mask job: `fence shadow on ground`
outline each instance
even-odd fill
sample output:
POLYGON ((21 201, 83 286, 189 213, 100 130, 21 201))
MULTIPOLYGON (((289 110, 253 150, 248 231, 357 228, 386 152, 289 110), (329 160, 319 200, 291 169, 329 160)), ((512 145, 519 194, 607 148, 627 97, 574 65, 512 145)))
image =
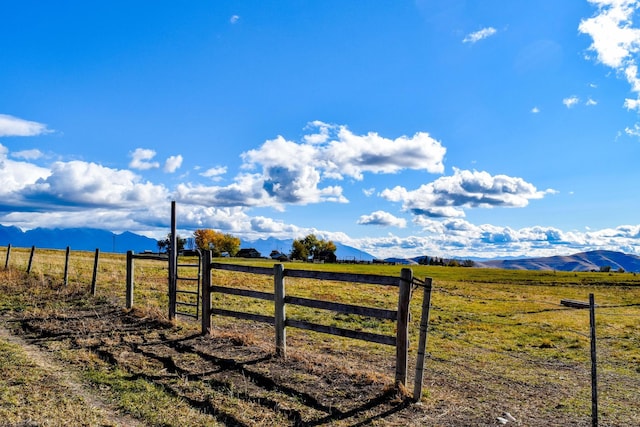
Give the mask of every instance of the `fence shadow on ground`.
POLYGON ((244 343, 242 338, 224 334, 207 337, 185 334, 168 322, 136 316, 134 312, 115 308, 106 303, 100 306, 84 309, 53 317, 25 317, 12 322, 15 332, 19 332, 31 343, 50 348, 80 353, 89 352, 98 356, 104 364, 124 370, 132 381, 143 379, 160 387, 223 424, 238 426, 269 425, 274 423, 301 426, 316 426, 334 424, 337 420, 343 425, 362 425, 396 414, 410 404, 389 383, 377 382, 342 374, 339 366, 327 366, 325 373, 302 358, 284 361, 262 346, 244 343))

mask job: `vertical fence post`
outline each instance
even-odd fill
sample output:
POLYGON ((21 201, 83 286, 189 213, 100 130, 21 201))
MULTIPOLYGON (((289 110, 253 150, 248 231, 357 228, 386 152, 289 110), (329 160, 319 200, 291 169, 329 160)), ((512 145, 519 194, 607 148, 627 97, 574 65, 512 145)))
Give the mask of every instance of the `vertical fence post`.
POLYGON ((274 301, 275 311, 274 315, 275 325, 275 335, 276 355, 285 359, 286 359, 286 318, 285 295, 285 289, 284 268, 283 264, 274 264, 274 301))
POLYGON ((68 245, 66 248, 65 256, 64 273, 63 282, 64 286, 68 286, 68 276, 69 264, 70 248, 68 245))
POLYGON ((592 395, 592 427, 598 427, 598 404, 597 381, 597 368, 596 345, 596 336, 595 313, 595 306, 594 295, 592 292, 589 296, 590 312, 590 333, 591 365, 591 373, 592 395))
POLYGON ((178 253, 176 227, 176 201, 171 201, 171 227, 168 257, 168 280, 169 320, 173 320, 175 318, 177 297, 176 293, 177 289, 177 259, 178 253))
POLYGON ((399 287, 396 346, 396 372, 395 379, 396 385, 402 384, 402 386, 406 386, 407 378, 408 354, 408 334, 409 312, 409 305, 411 294, 411 288, 413 276, 412 270, 408 268, 402 268, 399 287))
POLYGON ((91 292, 92 296, 96 296, 96 284, 98 267, 99 259, 99 248, 96 248, 95 251, 94 264, 93 268, 93 272, 91 286, 91 292))
POLYGON ((10 257, 11 249, 11 244, 8 244, 7 249, 5 264, 5 270, 8 269, 10 257))
POLYGON ((35 246, 32 246, 28 263, 27 270, 26 269, 27 274, 30 274, 32 266, 32 263, 35 251, 35 246))
POLYGON ((201 300, 202 304, 201 325, 202 323, 201 335, 209 335, 211 332, 211 251, 206 249, 203 253, 202 262, 202 296, 201 300))
POLYGON ((133 251, 129 250, 126 255, 126 268, 127 266, 126 275, 126 308, 130 310, 133 306, 134 277, 134 264, 133 251))
POLYGON ((422 310, 420 326, 418 350, 415 374, 413 398, 415 402, 419 402, 422 396, 424 370, 424 366, 425 360, 430 309, 430 305, 432 290, 432 278, 426 278, 425 281, 424 292, 422 304, 422 310))

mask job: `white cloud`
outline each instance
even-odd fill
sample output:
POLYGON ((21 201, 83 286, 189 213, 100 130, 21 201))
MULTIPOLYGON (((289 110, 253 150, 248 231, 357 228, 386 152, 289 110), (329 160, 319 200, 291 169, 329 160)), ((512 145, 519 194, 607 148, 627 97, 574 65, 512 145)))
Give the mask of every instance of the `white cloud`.
POLYGON ((454 167, 454 175, 440 178, 431 183, 420 186, 418 189, 411 191, 399 186, 392 189, 385 189, 380 195, 387 200, 404 203, 402 208, 416 215, 421 215, 429 217, 460 217, 464 216, 463 208, 520 207, 528 206, 529 200, 542 198, 546 194, 554 190, 539 191, 531 184, 520 178, 503 175, 497 175, 493 176, 486 172, 460 170, 454 167))
POLYGON ((625 133, 630 136, 635 137, 640 137, 640 125, 637 123, 632 126, 634 127, 626 127, 625 129, 625 133))
POLYGON ((211 203, 237 203, 244 206, 264 205, 282 208, 282 204, 307 204, 327 201, 346 202, 340 186, 321 186, 323 181, 333 179, 341 180, 347 176, 362 181, 364 173, 396 173, 406 169, 425 170, 432 173, 440 173, 444 170, 443 161, 446 150, 441 144, 426 133, 420 132, 411 137, 402 136, 395 139, 384 138, 373 132, 363 135, 356 135, 344 126, 330 125, 317 121, 309 124, 308 128, 320 130, 303 137, 303 143, 290 141, 281 136, 265 142, 259 148, 242 153, 243 169, 250 170, 259 168, 260 172, 238 176, 243 184, 235 183, 225 187, 207 187, 207 196, 200 187, 187 185, 180 188, 180 193, 187 200, 205 198, 211 203))
POLYGON ((183 161, 183 157, 181 155, 177 155, 175 156, 171 156, 166 160, 164 168, 163 167, 164 172, 170 173, 174 173, 177 169, 181 167, 183 161))
POLYGON ((40 150, 36 149, 32 149, 28 150, 25 150, 13 152, 11 154, 12 157, 20 159, 31 160, 35 160, 40 158, 44 155, 43 154, 40 150))
POLYGON ((637 52, 640 45, 640 31, 631 26, 633 15, 639 5, 637 0, 588 0, 599 9, 593 17, 580 21, 579 28, 580 32, 591 36, 593 41, 588 50, 596 52, 598 60, 609 67, 617 69, 633 63, 631 55, 637 52))
POLYGON ((71 206, 116 207, 148 206, 154 204, 165 202, 168 198, 168 193, 165 187, 147 182, 141 182, 138 176, 127 170, 118 170, 109 168, 93 163, 78 161, 56 162, 52 165, 48 176, 40 178, 32 184, 24 188, 22 195, 28 203, 36 204, 47 209, 63 209, 71 206))
POLYGON ((317 132, 312 134, 304 135, 303 139, 306 143, 313 144, 318 144, 325 143, 329 138, 329 132, 332 126, 321 121, 313 121, 306 126, 305 129, 312 129, 317 128, 317 132))
POLYGON ((221 179, 221 175, 224 175, 227 171, 227 167, 225 166, 219 166, 217 167, 211 168, 199 174, 201 175, 201 176, 209 178, 214 181, 220 180, 221 179))
POLYGON ((626 98, 623 106, 629 110, 635 110, 640 109, 640 100, 636 99, 632 99, 626 98))
POLYGON ((598 104, 599 103, 591 98, 589 98, 585 103, 586 106, 594 106, 598 104))
POLYGON ((405 219, 396 217, 390 213, 383 211, 379 210, 374 212, 369 215, 362 215, 357 222, 358 224, 363 225, 393 226, 394 227, 405 228, 407 224, 405 219))
MULTIPOLYGON (((625 78, 630 85, 633 92, 640 96, 640 78, 638 74, 638 67, 636 57, 640 49, 640 29, 633 27, 633 16, 640 6, 640 2, 636 0, 588 0, 597 7, 597 11, 592 17, 582 20, 578 28, 581 33, 589 35, 593 40, 588 50, 595 52, 599 62, 613 69, 625 78)), ((625 99, 624 106, 628 109, 638 109, 639 100, 625 99)))
POLYGON ((19 198, 19 193, 25 188, 35 183, 37 180, 45 178, 50 175, 50 171, 45 168, 39 167, 28 162, 14 161, 7 158, 8 149, 0 144, 0 195, 3 199, 4 206, 11 206, 14 200, 19 198))
POLYGON ((155 168, 159 168, 160 164, 157 162, 153 162, 149 161, 155 157, 156 153, 154 150, 150 149, 137 148, 133 153, 130 153, 130 157, 132 158, 131 162, 129 163, 129 167, 133 169, 144 170, 155 168))
POLYGON ((463 39, 463 43, 475 43, 483 39, 487 38, 496 34, 497 30, 492 27, 487 27, 477 31, 469 34, 463 39))
POLYGON ((239 21, 240 17, 239 15, 232 15, 230 19, 230 23, 233 24, 237 23, 239 21))
POLYGON ((567 108, 571 108, 576 105, 580 102, 580 99, 576 96, 572 96, 563 99, 562 102, 567 108))
POLYGON ((52 132, 52 131, 48 129, 46 125, 37 122, 24 120, 10 115, 0 114, 0 137, 17 136, 35 136, 52 132))
POLYGON ((364 195, 368 197, 372 196, 375 192, 375 188, 373 187, 371 188, 367 188, 362 190, 364 195))
POLYGON ((416 218, 416 223, 422 227, 424 234, 401 237, 390 234, 384 237, 370 237, 350 240, 349 244, 379 257, 410 257, 423 255, 464 258, 477 256, 490 257, 522 257, 551 256, 561 254, 569 254, 596 249, 623 251, 627 253, 640 254, 640 225, 624 225, 612 229, 592 230, 588 229, 584 232, 571 231, 567 232, 553 227, 535 226, 516 229, 488 224, 476 225, 461 219, 436 220, 431 218, 416 218))
POLYGON ((539 108, 534 106, 531 110, 531 113, 538 114, 536 113, 540 113, 540 109, 539 108))

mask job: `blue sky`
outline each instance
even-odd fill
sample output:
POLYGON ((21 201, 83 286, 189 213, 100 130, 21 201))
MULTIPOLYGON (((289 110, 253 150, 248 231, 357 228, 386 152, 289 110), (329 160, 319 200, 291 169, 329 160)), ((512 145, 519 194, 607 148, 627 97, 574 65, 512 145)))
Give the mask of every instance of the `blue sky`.
POLYGON ((226 1, 196 0, 181 4, 169 2, 0 1, 0 224, 22 227, 94 227, 119 232, 127 230, 158 238, 168 232, 171 199, 177 201, 179 230, 184 236, 199 228, 212 228, 247 240, 267 237, 296 238, 311 233, 356 247, 380 257, 427 255, 467 257, 534 256, 575 253, 584 250, 611 249, 640 254, 640 166, 640 79, 637 68, 640 45, 639 0, 520 1, 422 0, 322 1, 226 1))

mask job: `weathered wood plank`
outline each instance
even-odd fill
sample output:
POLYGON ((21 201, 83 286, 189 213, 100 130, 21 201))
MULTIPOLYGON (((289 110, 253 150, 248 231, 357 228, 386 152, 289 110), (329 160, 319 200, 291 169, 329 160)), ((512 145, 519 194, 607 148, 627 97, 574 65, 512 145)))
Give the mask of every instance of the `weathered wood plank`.
POLYGON ((266 300, 273 301, 274 299, 274 294, 264 292, 245 289, 234 288, 218 286, 219 285, 211 285, 209 289, 213 292, 216 292, 233 295, 249 297, 266 300))
POLYGON ((399 282, 399 277, 375 275, 371 274, 363 274, 345 273, 305 270, 285 269, 285 276, 289 277, 336 281, 382 285, 389 286, 398 286, 399 282))
POLYGON ((235 311, 216 308, 211 308, 211 313, 229 317, 233 317, 248 320, 256 321, 265 323, 274 324, 274 317, 256 314, 240 312, 235 311))
POLYGON ((368 307, 324 301, 292 296, 287 296, 285 300, 286 303, 308 307, 334 311, 342 313, 359 315, 383 319, 396 320, 397 318, 397 311, 391 310, 368 307))
POLYGON ((144 259, 151 260, 168 261, 168 258, 169 259, 167 255, 147 254, 133 254, 132 257, 134 259, 144 259))
POLYGON ((211 268, 216 269, 228 271, 242 272, 256 274, 273 276, 273 268, 259 267, 241 265, 220 263, 211 263, 211 268))
POLYGON ((362 340, 387 345, 396 346, 396 338, 390 336, 366 332, 350 330, 331 326, 321 325, 309 322, 290 319, 286 319, 286 325, 292 327, 340 336, 350 338, 362 340))

